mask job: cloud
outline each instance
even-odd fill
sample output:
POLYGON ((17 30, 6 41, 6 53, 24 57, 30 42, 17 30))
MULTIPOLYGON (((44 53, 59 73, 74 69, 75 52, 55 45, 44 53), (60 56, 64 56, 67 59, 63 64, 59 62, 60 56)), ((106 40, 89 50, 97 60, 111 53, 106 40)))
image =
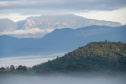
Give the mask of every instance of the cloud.
POLYGON ((58 13, 56 12, 60 13, 71 12, 84 11, 99 10, 97 11, 102 10, 113 10, 122 8, 126 7, 126 0, 61 0, 63 1, 59 0, 0 0, 0 13, 3 14, 10 14, 14 13, 23 15, 27 15, 46 14, 58 13))
POLYGON ((103 20, 110 21, 119 22, 124 25, 126 25, 126 16, 125 18, 126 14, 126 8, 123 8, 121 9, 109 11, 91 11, 86 13, 80 12, 75 13, 75 15, 77 15, 88 18, 92 19, 103 20))
MULTIPOLYGON (((57 14, 76 14, 77 12, 86 13, 92 11, 110 11, 119 9, 126 8, 126 0, 0 0, 0 18, 9 18, 13 20, 13 21, 17 21, 25 19, 30 16, 38 16, 42 15, 57 14)), ((120 14, 119 16, 121 16, 120 14)), ((105 17, 107 17, 106 15, 105 17)))
POLYGON ((44 30, 37 28, 32 28, 32 29, 18 30, 16 30, 8 32, 0 32, 0 35, 18 35, 27 34, 31 34, 44 33, 49 33, 53 31, 53 29, 44 29, 44 30))
POLYGON ((61 0, 63 1, 59 0, 3 0, 5 1, 1 1, 0 4, 0 10, 17 10, 19 13, 19 10, 34 10, 32 11, 39 10, 39 11, 46 10, 52 10, 50 11, 59 10, 70 10, 74 11, 81 10, 113 10, 119 8, 125 7, 126 5, 126 1, 124 0, 61 0))

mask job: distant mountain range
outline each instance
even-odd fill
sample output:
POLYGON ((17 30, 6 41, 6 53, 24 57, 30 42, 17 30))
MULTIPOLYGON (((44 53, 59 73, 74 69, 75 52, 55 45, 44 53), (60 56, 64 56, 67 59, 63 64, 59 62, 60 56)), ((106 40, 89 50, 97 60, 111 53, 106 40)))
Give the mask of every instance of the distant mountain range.
POLYGON ((17 27, 16 23, 9 19, 0 19, 0 32, 7 32, 15 30, 17 27))
POLYGON ((95 26, 91 26, 74 29, 69 28, 57 29, 50 33, 46 35, 42 38, 37 39, 31 38, 23 38, 21 39, 8 36, 4 35, 5 36, 0 36, 0 57, 8 56, 29 55, 39 54, 41 55, 43 53, 53 53, 64 52, 68 52, 73 50, 79 47, 80 46, 86 45, 87 43, 92 42, 105 41, 105 40, 118 42, 119 41, 126 43, 126 38, 125 40, 126 32, 126 25, 118 27, 99 26, 98 26, 94 25, 95 26))
POLYGON ((103 25, 115 27, 116 26, 121 26, 121 24, 117 22, 103 21, 91 19, 89 19, 79 16, 73 15, 69 15, 70 14, 66 15, 48 15, 37 17, 30 17, 23 21, 17 22, 19 27, 17 28, 26 29, 33 28, 48 29, 46 28, 51 29, 56 29, 67 28, 71 28, 75 29, 80 27, 84 27, 92 25, 103 25), (22 25, 23 24, 25 25, 22 25))
POLYGON ((81 27, 92 26, 90 25, 108 26, 112 27, 121 26, 121 24, 117 22, 106 21, 91 19, 89 19, 79 16, 69 14, 67 15, 45 15, 38 17, 30 17, 25 20, 20 21, 16 22, 14 22, 8 19, 0 19, 0 35, 8 35, 19 38, 39 38, 47 34, 48 33, 49 33, 56 29, 69 28, 76 29, 81 27))

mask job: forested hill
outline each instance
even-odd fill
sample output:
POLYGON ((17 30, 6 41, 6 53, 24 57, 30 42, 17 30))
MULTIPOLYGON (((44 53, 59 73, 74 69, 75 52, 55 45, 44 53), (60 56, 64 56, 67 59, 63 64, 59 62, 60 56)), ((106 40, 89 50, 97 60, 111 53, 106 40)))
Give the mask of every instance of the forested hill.
POLYGON ((40 64, 33 67, 33 70, 39 72, 47 72, 51 71, 51 72, 55 71, 68 72, 75 71, 79 72, 96 71, 108 71, 125 72, 126 70, 126 43, 118 42, 111 42, 106 41, 102 42, 92 42, 87 44, 86 46, 80 47, 77 49, 73 51, 68 53, 61 57, 57 57, 57 58, 51 61, 49 61, 45 63, 40 64))

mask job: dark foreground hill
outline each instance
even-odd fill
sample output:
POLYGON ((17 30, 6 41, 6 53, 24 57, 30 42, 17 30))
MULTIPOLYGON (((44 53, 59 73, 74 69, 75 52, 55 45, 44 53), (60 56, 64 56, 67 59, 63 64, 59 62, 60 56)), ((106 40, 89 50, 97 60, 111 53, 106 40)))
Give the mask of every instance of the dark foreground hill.
POLYGON ((109 72, 107 71, 118 72, 126 72, 126 43, 118 42, 111 42, 105 41, 103 42, 92 42, 87 44, 86 46, 80 47, 77 49, 73 51, 68 53, 61 57, 57 57, 56 59, 49 61, 45 63, 40 64, 33 67, 33 70, 37 72, 69 72, 74 72, 72 71, 81 72, 98 71, 109 72))

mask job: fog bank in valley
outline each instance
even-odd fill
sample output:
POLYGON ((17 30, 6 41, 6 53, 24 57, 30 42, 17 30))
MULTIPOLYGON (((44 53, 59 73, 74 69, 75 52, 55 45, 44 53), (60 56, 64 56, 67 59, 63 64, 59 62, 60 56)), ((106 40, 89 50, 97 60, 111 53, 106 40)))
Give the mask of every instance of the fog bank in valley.
POLYGON ((6 75, 2 76, 1 74, 0 79, 0 84, 125 84, 126 82, 125 78, 126 76, 113 76, 103 75, 97 76, 99 75, 92 75, 94 76, 90 75, 91 76, 87 75, 82 75, 84 76, 80 75, 82 76, 76 75, 69 76, 67 75, 50 75, 46 76, 34 75, 6 75))
POLYGON ((63 53, 57 53, 53 54, 41 55, 33 55, 31 56, 32 55, 28 56, 30 55, 26 56, 10 57, 6 57, 0 58, 0 67, 4 67, 12 65, 16 66, 23 65, 28 66, 26 67, 31 67, 37 64, 43 63, 49 61, 47 60, 52 60, 56 58, 58 56, 62 56, 66 53, 65 52, 63 53))

